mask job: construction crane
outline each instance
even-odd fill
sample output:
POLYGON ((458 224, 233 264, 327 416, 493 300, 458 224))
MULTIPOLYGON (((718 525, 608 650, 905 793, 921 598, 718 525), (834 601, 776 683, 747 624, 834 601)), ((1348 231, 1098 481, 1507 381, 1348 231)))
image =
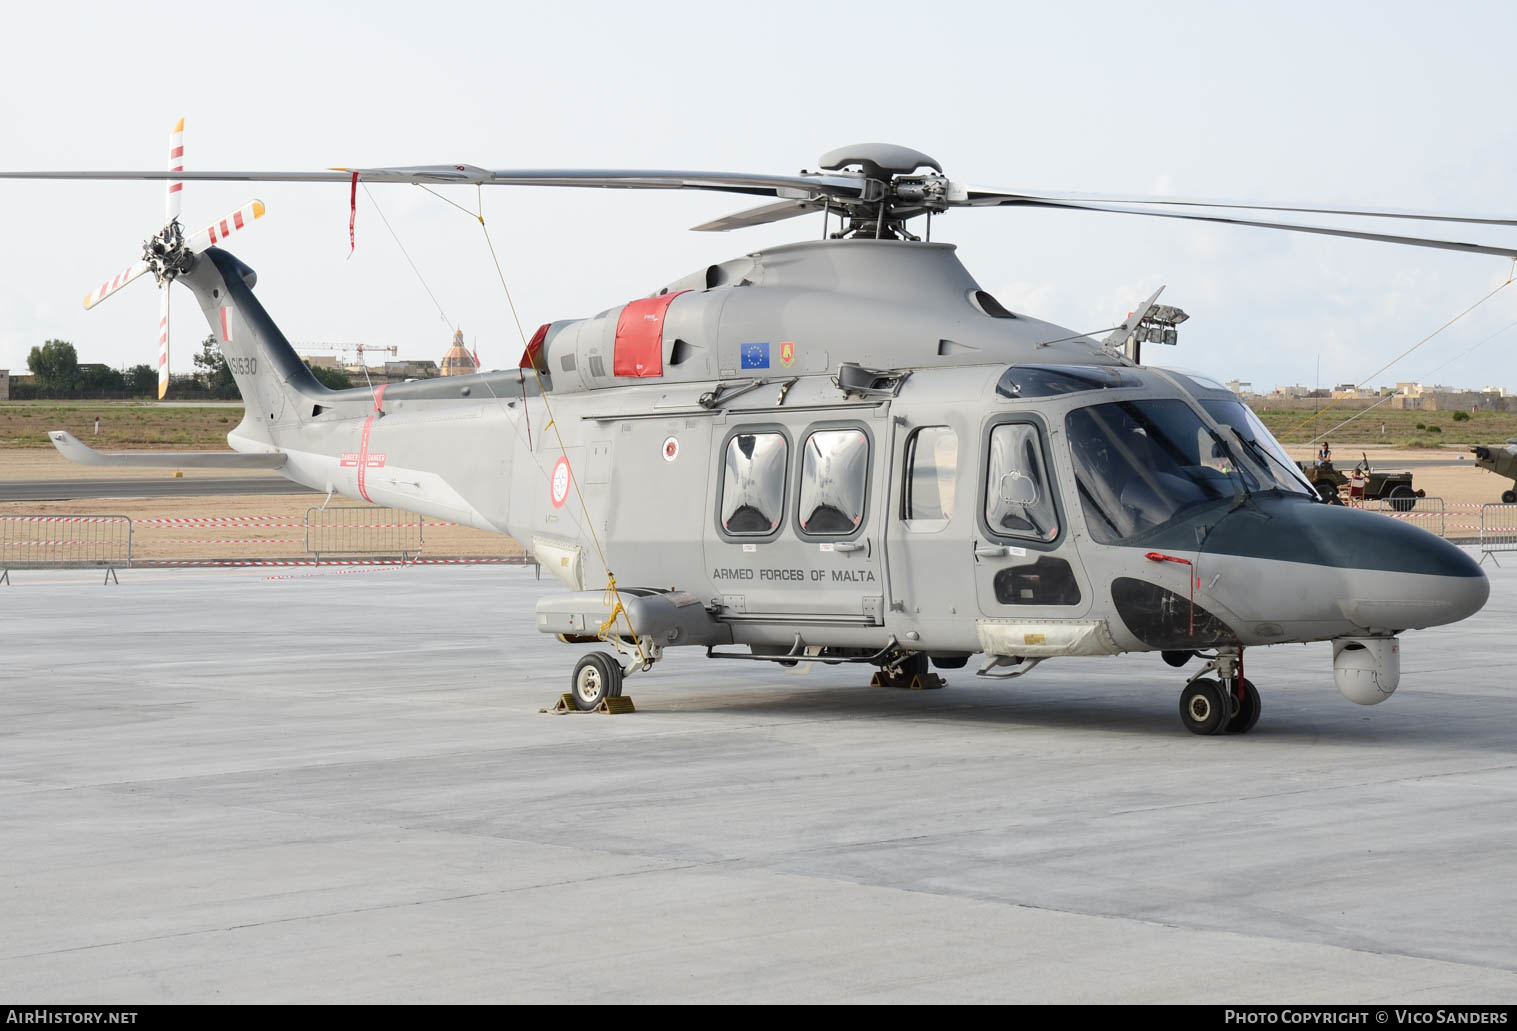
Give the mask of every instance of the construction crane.
POLYGON ((363 364, 363 355, 367 352, 387 353, 393 357, 398 355, 398 347, 394 345, 385 346, 367 345, 360 343, 336 343, 314 342, 297 345, 301 353, 318 352, 328 352, 351 353, 355 355, 357 364, 363 364))

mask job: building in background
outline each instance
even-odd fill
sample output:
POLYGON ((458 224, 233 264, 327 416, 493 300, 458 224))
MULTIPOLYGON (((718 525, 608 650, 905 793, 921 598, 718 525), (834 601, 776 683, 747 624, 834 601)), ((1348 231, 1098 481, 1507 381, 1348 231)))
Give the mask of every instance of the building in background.
POLYGON ((462 330, 458 329, 454 334, 452 347, 448 350, 440 364, 440 374, 444 376, 467 375, 478 371, 478 364, 474 356, 465 345, 462 330))
POLYGON ((431 360, 414 361, 414 359, 404 361, 387 361, 384 365, 384 376, 386 381, 391 382, 436 378, 441 374, 437 363, 431 360))
POLYGON ((0 369, 0 401, 4 401, 9 400, 10 386, 10 378, 8 369, 0 369))

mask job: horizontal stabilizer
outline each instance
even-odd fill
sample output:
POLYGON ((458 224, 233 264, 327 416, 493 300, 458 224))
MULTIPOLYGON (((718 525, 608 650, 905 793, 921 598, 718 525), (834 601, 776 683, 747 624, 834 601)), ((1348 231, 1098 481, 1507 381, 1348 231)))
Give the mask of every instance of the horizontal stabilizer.
POLYGON ((49 431, 49 438, 63 457, 78 464, 97 466, 171 468, 255 469, 279 469, 285 465, 288 456, 283 453, 194 452, 103 453, 91 448, 66 431, 49 431))

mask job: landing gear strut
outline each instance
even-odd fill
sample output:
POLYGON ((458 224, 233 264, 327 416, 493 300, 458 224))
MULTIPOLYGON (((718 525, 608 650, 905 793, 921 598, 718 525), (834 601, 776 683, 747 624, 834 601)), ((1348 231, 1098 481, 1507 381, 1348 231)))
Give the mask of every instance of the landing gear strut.
POLYGON ((941 688, 945 683, 942 678, 931 672, 927 655, 922 652, 913 652, 897 658, 894 664, 882 665, 879 671, 871 680, 871 686, 904 688, 912 690, 929 690, 941 688))
POLYGON ((1193 733, 1200 735, 1224 733, 1247 733, 1257 723, 1262 707, 1258 691, 1243 675, 1242 648, 1219 648, 1217 654, 1188 681, 1181 695, 1179 708, 1182 724, 1193 733), (1217 679, 1208 678, 1209 673, 1217 673, 1217 679))

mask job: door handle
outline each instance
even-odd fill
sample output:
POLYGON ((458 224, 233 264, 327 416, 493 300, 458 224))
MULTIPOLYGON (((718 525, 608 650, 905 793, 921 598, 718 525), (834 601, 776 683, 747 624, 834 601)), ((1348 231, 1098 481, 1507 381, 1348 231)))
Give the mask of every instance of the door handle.
POLYGON ((977 558, 998 558, 1005 557, 1009 554, 1008 550, 1005 546, 991 545, 977 545, 974 550, 974 553, 977 558))
POLYGON ((836 542, 833 546, 834 550, 840 552, 848 552, 867 551, 868 547, 868 542, 848 541, 836 542))

